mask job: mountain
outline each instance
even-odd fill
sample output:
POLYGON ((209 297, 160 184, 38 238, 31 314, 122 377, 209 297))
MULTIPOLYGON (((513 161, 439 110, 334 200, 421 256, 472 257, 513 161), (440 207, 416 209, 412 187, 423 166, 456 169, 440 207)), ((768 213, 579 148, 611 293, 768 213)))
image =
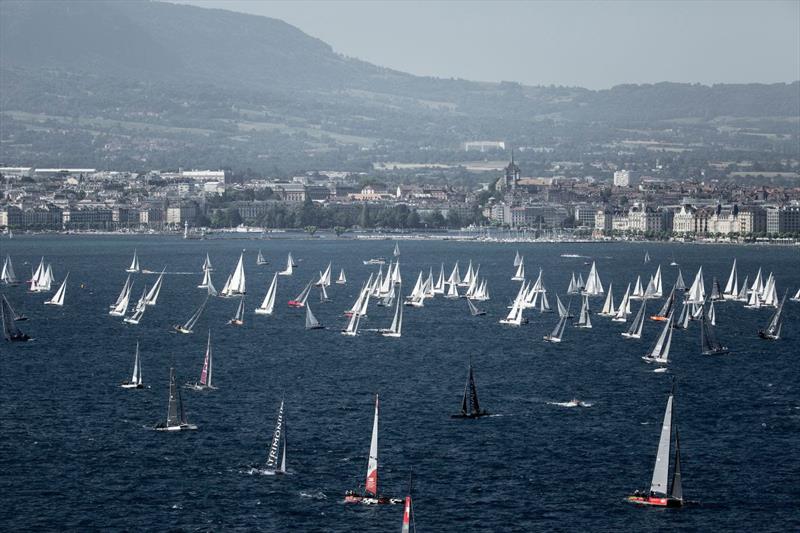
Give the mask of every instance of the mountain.
POLYGON ((0 1, 0 109, 3 121, 0 163, 90 164, 98 167, 211 166, 250 167, 261 170, 367 166, 371 160, 390 158, 414 160, 456 158, 462 141, 486 138, 506 140, 518 145, 599 142, 622 129, 653 128, 653 122, 690 119, 706 124, 721 117, 766 118, 800 116, 800 83, 699 86, 684 84, 627 85, 601 91, 561 87, 530 87, 511 82, 487 83, 414 76, 336 54, 329 45, 280 20, 220 10, 148 1, 0 1))

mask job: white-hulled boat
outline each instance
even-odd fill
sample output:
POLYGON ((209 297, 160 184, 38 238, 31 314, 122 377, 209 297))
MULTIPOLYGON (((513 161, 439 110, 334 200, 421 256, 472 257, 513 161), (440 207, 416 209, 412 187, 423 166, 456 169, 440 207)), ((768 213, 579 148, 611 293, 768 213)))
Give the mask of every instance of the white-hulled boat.
POLYGON ((11 255, 7 255, 4 262, 2 270, 0 273, 0 282, 10 286, 15 286, 19 284, 19 282, 14 271, 13 266, 10 256, 11 255))
POLYGON ((347 283, 347 282, 344 269, 341 269, 338 277, 335 284, 339 284, 343 285, 347 283))
POLYGON ((552 332, 548 335, 544 336, 543 339, 548 342, 555 343, 560 343, 568 320, 566 316, 560 316, 559 320, 552 332))
POLYGON ((613 294, 613 283, 609 283, 608 290, 604 304, 602 309, 598 314, 604 317, 612 317, 616 315, 613 294))
POLYGON ((163 277, 165 272, 166 266, 159 275, 156 282, 148 293, 145 299, 147 305, 151 306, 155 306, 157 302, 159 296, 163 281, 163 277))
POLYGON ((219 295, 226 298, 234 297, 246 294, 246 283, 243 259, 244 252, 242 252, 234 270, 219 295))
POLYGON ((586 329, 592 328, 588 298, 588 294, 583 294, 582 304, 578 320, 579 321, 575 323, 575 327, 586 329))
POLYGON ((520 261, 514 274, 511 279, 513 281, 524 281, 525 279, 524 256, 520 261))
POLYGON ((146 309, 146 305, 147 287, 145 286, 141 295, 135 307, 132 315, 123 319, 124 322, 129 324, 138 325, 143 316, 146 309))
POLYGON ((135 354, 133 371, 131 379, 122 383, 120 388, 133 389, 139 389, 144 388, 142 377, 142 369, 140 359, 139 343, 137 340, 135 354))
POLYGON ((261 266, 270 264, 267 261, 264 257, 261 250, 259 249, 257 256, 256 261, 257 266, 261 266))
POLYGON ((591 267, 583 292, 587 296, 598 296, 604 293, 603 287, 597 271, 596 263, 593 260, 591 267))
POLYGON ((228 325, 241 326, 244 324, 245 297, 246 296, 242 295, 239 303, 237 309, 235 316, 228 321, 228 325))
POLYGON ((655 343, 650 350, 642 359, 649 363, 667 364, 669 360, 668 358, 671 344, 672 334, 674 328, 673 321, 674 313, 671 313, 668 317, 660 334, 655 343))
POLYGON ((293 274, 293 270, 295 266, 294 263, 291 252, 289 252, 287 258, 287 264, 286 268, 282 271, 278 272, 278 275, 285 276, 290 276, 293 274))
POLYGON ((213 365, 213 355, 211 343, 211 333, 209 328, 207 343, 207 348, 205 353, 203 366, 201 372, 200 379, 194 383, 187 383, 185 386, 190 389, 200 391, 216 390, 218 388, 213 385, 212 379, 214 366, 213 365))
POLYGON ((310 304, 306 304, 305 307, 306 314, 305 319, 305 329, 309 330, 312 329, 324 329, 324 327, 316 318, 313 313, 311 309, 310 304))
POLYGON ((64 306, 65 294, 67 280, 69 276, 69 271, 66 275, 59 288, 52 298, 44 302, 47 305, 64 306))
POLYGON ((174 330, 180 333, 189 334, 193 332, 193 328, 199 319, 208 301, 209 297, 207 296, 199 307, 186 322, 182 325, 175 325, 174 330))
POLYGON ((758 334, 760 338, 767 340, 779 340, 782 327, 783 318, 782 317, 782 313, 788 291, 785 291, 784 295, 772 316, 766 329, 759 330, 758 334))
POLYGON ((382 336, 387 337, 392 337, 397 338, 401 337, 402 330, 403 314, 403 306, 399 298, 397 298, 393 320, 390 328, 386 330, 381 332, 382 336))
POLYGON ((202 270, 205 271, 212 271, 214 270, 211 263, 210 258, 208 253, 207 252, 204 262, 202 266, 202 270))
POLYGON ((645 310, 647 300, 643 299, 640 307, 635 318, 626 332, 622 332, 621 335, 625 338, 636 339, 640 339, 646 315, 645 310))
POLYGON ((261 306, 255 309, 255 314, 270 315, 273 313, 276 298, 277 282, 277 273, 275 273, 264 299, 261 304, 261 306))
POLYGON ((115 304, 109 312, 109 315, 118 317, 123 316, 126 314, 130 299, 133 283, 129 274, 126 282, 115 304))
POLYGON ((137 253, 135 249, 134 254, 132 261, 130 265, 126 270, 126 272, 131 273, 139 273, 142 271, 141 270, 137 253))
POLYGON ((737 263, 736 259, 734 259, 728 279, 724 290, 722 294, 722 300, 734 300, 738 297, 739 289, 738 282, 737 263))

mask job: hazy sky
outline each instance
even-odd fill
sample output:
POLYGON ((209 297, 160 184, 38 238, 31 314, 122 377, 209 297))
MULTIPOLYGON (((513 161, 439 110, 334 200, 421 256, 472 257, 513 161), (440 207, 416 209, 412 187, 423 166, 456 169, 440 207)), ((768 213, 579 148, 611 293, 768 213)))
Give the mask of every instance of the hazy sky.
POLYGON ((601 89, 622 83, 644 83, 666 81, 713 83, 794 81, 800 79, 800 0, 774 1, 568 1, 452 1, 436 2, 400 1, 271 1, 249 0, 174 0, 201 6, 221 8, 279 18, 330 44, 339 53, 414 74, 492 81, 510 80, 533 85, 574 85, 601 89))

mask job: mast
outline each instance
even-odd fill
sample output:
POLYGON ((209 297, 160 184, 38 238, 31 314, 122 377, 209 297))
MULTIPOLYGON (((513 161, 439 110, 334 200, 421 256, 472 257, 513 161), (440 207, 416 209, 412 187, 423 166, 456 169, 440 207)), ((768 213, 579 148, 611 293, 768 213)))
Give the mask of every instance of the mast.
POLYGON ((176 383, 175 371, 174 367, 170 367, 170 376, 169 395, 168 410, 166 426, 169 427, 179 426, 181 422, 178 411, 179 407, 179 398, 176 383))

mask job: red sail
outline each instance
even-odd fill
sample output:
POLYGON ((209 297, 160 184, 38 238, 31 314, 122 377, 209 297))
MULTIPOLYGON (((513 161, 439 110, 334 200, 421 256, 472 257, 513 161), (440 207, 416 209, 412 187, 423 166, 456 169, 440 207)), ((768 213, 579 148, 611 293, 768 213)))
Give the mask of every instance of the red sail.
POLYGON ((403 522, 402 526, 401 533, 410 533, 410 522, 411 508, 412 500, 410 495, 408 495, 405 500, 405 504, 403 518, 403 522))

